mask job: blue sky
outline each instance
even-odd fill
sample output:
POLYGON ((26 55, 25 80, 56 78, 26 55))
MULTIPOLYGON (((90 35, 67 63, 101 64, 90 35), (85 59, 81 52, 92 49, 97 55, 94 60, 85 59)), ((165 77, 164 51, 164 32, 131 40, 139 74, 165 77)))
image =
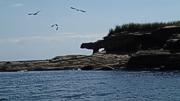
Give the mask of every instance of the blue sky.
POLYGON ((46 59, 51 58, 58 55, 79 54, 90 54, 93 52, 89 50, 80 49, 80 43, 85 42, 95 41, 102 38, 103 36, 107 35, 109 29, 122 24, 132 22, 144 23, 149 22, 172 21, 180 20, 180 15, 179 11, 180 7, 180 0, 0 0, 0 61, 11 60, 23 60, 46 59), (86 10, 86 13, 77 12, 69 8, 72 6, 81 9, 86 10), (59 24, 60 29, 57 31, 49 26, 55 23, 59 24), (28 13, 39 11, 38 10, 42 11, 36 16, 27 16, 28 13))

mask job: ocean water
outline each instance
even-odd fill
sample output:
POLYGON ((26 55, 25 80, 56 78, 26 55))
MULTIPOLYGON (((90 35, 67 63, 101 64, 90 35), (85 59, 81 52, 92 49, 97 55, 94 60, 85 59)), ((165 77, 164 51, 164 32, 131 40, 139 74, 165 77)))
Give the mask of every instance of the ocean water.
POLYGON ((146 71, 140 72, 116 71, 36 71, 32 72, 0 72, 0 101, 180 101, 180 72, 150 72, 146 71))

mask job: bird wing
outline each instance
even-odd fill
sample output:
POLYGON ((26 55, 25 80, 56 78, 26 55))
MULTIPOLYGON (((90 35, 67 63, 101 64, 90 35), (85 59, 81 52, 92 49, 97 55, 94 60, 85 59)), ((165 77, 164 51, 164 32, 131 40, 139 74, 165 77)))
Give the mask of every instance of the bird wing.
POLYGON ((40 11, 38 11, 33 14, 33 15, 37 15, 40 11))
POLYGON ((84 12, 85 12, 87 11, 81 10, 79 11, 84 12))
POLYGON ((76 11, 81 11, 78 9, 76 9, 76 11))
POLYGON ((28 15, 33 15, 33 13, 28 13, 28 15))
POLYGON ((54 27, 56 25, 51 25, 51 27, 54 27))
POLYGON ((71 7, 69 8, 74 9, 75 9, 77 8, 71 7))
POLYGON ((56 27, 56 30, 60 29, 58 28, 60 27, 56 27))

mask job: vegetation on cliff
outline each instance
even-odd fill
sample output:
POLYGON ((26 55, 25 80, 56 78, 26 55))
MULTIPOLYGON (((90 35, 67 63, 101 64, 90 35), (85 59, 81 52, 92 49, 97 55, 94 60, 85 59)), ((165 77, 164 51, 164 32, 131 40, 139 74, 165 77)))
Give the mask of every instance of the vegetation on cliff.
POLYGON ((180 21, 174 21, 172 22, 163 22, 157 23, 159 22, 151 23, 132 23, 120 25, 117 25, 114 29, 110 29, 108 35, 108 36, 112 36, 111 35, 127 31, 128 32, 138 32, 136 31, 141 32, 150 32, 159 28, 167 26, 173 26, 171 25, 176 26, 180 26, 180 21))

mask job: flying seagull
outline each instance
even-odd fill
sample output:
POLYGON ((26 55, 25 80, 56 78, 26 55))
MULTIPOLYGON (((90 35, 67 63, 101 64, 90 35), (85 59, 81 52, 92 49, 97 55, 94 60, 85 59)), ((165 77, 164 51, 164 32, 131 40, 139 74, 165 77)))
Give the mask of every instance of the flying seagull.
POLYGON ((58 24, 54 24, 50 26, 52 27, 56 27, 56 31, 57 30, 59 29, 59 25, 58 24))
POLYGON ((27 15, 38 15, 36 14, 40 13, 40 11, 38 11, 34 13, 30 13, 27 15))
POLYGON ((87 11, 81 10, 80 11, 85 13, 87 11))
POLYGON ((74 9, 75 9, 77 8, 71 7, 69 8, 74 9))
POLYGON ((87 11, 83 10, 73 7, 69 7, 72 9, 78 11, 85 13, 87 11))

